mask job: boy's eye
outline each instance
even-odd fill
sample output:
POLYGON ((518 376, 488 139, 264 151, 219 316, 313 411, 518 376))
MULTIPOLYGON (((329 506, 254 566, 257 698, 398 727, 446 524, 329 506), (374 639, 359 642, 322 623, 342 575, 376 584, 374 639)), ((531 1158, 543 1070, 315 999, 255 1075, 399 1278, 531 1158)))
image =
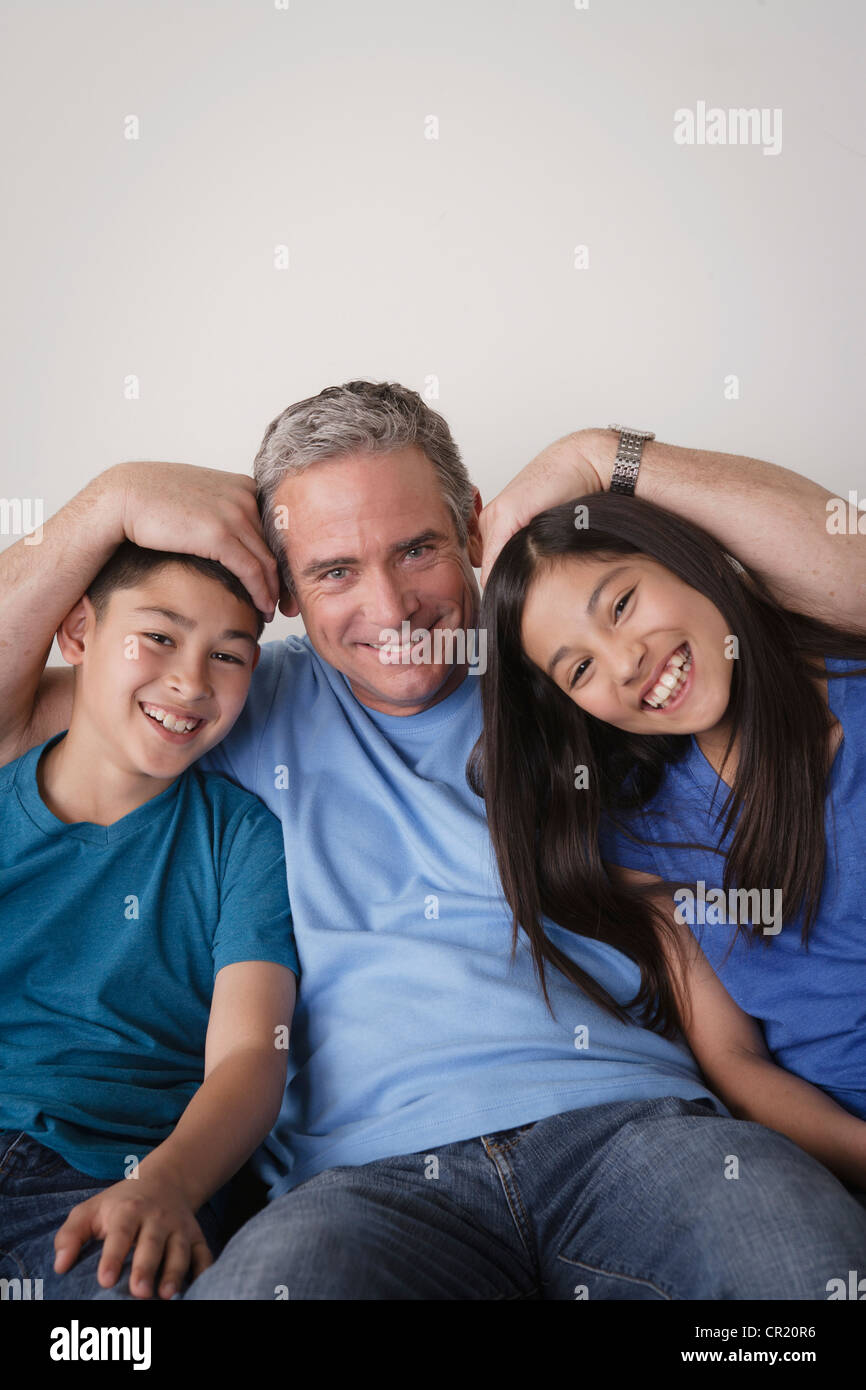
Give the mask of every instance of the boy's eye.
MULTIPOLYGON (((571 690, 581 677, 589 663, 589 660, 580 663, 574 672, 568 688, 571 690)), ((618 618, 621 607, 627 604, 631 596, 634 592, 634 587, 616 603, 614 610, 614 616, 618 618)))
POLYGON ((227 662, 237 664, 244 664, 243 659, 236 656, 234 654, 222 652, 214 653, 214 655, 227 660, 227 662))
MULTIPOLYGON (((221 664, 229 663, 242 665, 245 664, 243 659, 232 653, 224 652, 214 652, 212 655, 219 658, 221 664)), ((164 634, 147 632, 143 634, 146 637, 160 645, 173 644, 172 639, 164 634)))
POLYGON ((165 634, 153 633, 148 632, 143 634, 146 637, 160 644, 172 641, 165 634))

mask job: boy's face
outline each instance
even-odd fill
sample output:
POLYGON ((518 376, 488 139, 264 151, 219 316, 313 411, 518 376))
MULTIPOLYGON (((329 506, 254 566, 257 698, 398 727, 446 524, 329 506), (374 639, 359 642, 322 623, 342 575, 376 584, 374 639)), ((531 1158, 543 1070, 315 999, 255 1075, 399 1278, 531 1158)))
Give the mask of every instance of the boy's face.
POLYGON ((64 656, 78 666, 73 719, 88 726, 89 740, 109 745, 119 766, 158 778, 172 779, 227 735, 244 706, 251 676, 260 655, 256 634, 257 620, 251 609, 218 581, 171 562, 134 587, 114 590, 99 622, 86 595, 64 622, 64 635, 57 634, 64 656))

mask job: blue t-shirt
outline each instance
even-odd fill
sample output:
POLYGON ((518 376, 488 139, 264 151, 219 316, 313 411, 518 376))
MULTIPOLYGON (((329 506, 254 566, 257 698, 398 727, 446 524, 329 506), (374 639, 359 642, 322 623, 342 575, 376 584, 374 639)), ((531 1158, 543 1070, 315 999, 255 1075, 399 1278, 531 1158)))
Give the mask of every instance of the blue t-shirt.
MULTIPOLYGON (((256 792, 282 821, 293 923, 303 975, 290 1044, 289 1083, 278 1123, 256 1161, 273 1197, 325 1169, 411 1153, 589 1105, 664 1096, 711 1097, 685 1044, 610 1017, 551 966, 547 973, 556 1019, 548 1014, 524 936, 511 963, 511 914, 501 893, 483 805, 466 783, 465 764, 482 726, 479 685, 471 673, 451 695, 429 709, 407 717, 374 712, 356 700, 345 677, 318 656, 307 637, 264 644, 244 711, 228 737, 201 761, 256 792)), ((582 939, 549 922, 547 930, 553 941, 622 1003, 633 997, 640 983, 638 966, 607 944, 582 939)))
MULTIPOLYGON (((648 872, 690 888, 696 899, 680 899, 681 912, 719 978, 742 1009, 763 1024, 768 1048, 780 1066, 823 1088, 844 1107, 866 1119, 866 742, 866 675, 827 681, 829 705, 844 733, 830 772, 825 808, 827 851, 825 877, 818 913, 805 951, 800 944, 802 913, 774 932, 772 893, 760 904, 758 921, 768 938, 751 943, 738 933, 731 952, 733 904, 727 899, 720 912, 698 901, 722 886, 724 866, 733 831, 719 843, 723 820, 714 824, 728 793, 694 739, 682 763, 668 765, 658 792, 643 810, 617 817, 633 833, 653 842, 650 847, 635 845, 604 816, 599 838, 603 858, 609 863, 648 872), (719 847, 717 852, 664 848, 657 841, 689 840, 719 847)), ((828 671, 857 670, 864 662, 826 657, 828 671)))
POLYGON ((35 776, 39 757, 63 732, 0 770, 0 1130, 24 1130, 82 1172, 104 1180, 124 1178, 127 1154, 140 1158, 168 1137, 204 1077, 205 1042, 215 975, 224 965, 251 960, 271 961, 299 971, 292 934, 280 827, 262 803, 224 778, 190 767, 161 793, 109 826, 58 820, 42 801, 35 776))

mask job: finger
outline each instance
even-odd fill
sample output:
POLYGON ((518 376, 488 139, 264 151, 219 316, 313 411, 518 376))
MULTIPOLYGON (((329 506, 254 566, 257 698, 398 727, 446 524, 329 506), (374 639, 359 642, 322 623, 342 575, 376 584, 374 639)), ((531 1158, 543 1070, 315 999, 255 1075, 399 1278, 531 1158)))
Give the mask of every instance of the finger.
POLYGON ((93 1210, 88 1208, 86 1204, 81 1204, 72 1209, 67 1218, 58 1230, 54 1238, 55 1257, 54 1270, 59 1274, 67 1272, 77 1258, 83 1245, 93 1237, 93 1210))
POLYGON ((280 574, 278 561, 261 533, 257 515, 257 525, 241 533, 239 537, 255 557, 261 564, 269 595, 274 600, 271 606, 275 606, 279 599, 280 587, 280 574))
POLYGON ((109 1216, 105 1229, 103 1251, 97 1270, 97 1279, 102 1287, 110 1287, 115 1283, 140 1227, 140 1218, 133 1206, 125 1204, 120 1207, 116 1207, 109 1216))
POLYGON ((258 607, 269 619, 272 615, 279 597, 279 581, 277 573, 276 562, 264 542, 250 531, 244 531, 242 537, 229 532, 222 537, 216 547, 213 556, 240 579, 258 607))
POLYGON ((492 528, 488 536, 483 540, 482 551, 481 582, 482 588, 486 586, 493 566, 500 552, 513 532, 506 525, 499 523, 492 528))
POLYGON ((214 1263, 214 1258, 206 1241, 202 1238, 193 1242, 191 1256, 191 1278, 194 1279, 206 1269, 214 1263))
POLYGON ((186 1274, 190 1264, 190 1241, 181 1231, 175 1230, 170 1233, 165 1249, 164 1266, 158 1291, 161 1298, 170 1299, 178 1290, 186 1274))
POLYGON ((145 1222, 136 1244, 129 1284, 131 1292, 137 1297, 148 1298, 152 1295, 155 1276, 162 1260, 169 1232, 167 1228, 152 1220, 145 1222))

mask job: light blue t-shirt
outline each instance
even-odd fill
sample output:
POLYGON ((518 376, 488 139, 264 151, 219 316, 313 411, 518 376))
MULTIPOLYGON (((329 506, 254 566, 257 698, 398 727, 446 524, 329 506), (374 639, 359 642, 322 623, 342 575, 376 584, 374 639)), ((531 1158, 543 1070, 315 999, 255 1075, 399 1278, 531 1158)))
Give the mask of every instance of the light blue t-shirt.
MULTIPOLYGON (((449 697, 418 715, 399 716, 370 711, 355 698, 345 677, 318 656, 307 637, 264 644, 244 711, 229 736, 197 765, 223 771, 260 796, 283 823, 291 911, 302 972, 289 1058, 289 1084, 277 1125, 256 1160, 273 1197, 325 1169, 419 1151, 589 1105, 666 1096, 712 1099, 685 1044, 611 1017, 551 967, 547 976, 556 1019, 546 1009, 524 937, 511 964, 511 916, 501 892, 482 801, 467 787, 465 764, 482 727, 478 680, 470 673, 449 697)), ((622 1003, 633 997, 639 985, 638 967, 611 946, 580 938, 549 922, 551 939, 622 1003)))
POLYGON ((263 959, 299 970, 292 936, 280 826, 259 800, 221 777, 190 767, 165 790, 110 826, 59 821, 41 799, 35 772, 41 753, 66 735, 60 733, 0 770, 0 1130, 23 1130, 84 1173, 106 1180, 123 1179, 127 1154, 140 1158, 168 1137, 203 1079, 206 1035, 215 976, 226 964, 263 959))
MULTIPOLYGON (((767 1046, 780 1066, 821 1087, 851 1112, 866 1119, 866 713, 866 675, 827 680, 829 707, 841 724, 843 736, 831 768, 825 805, 827 852, 824 886, 806 951, 800 944, 802 913, 773 933, 773 895, 756 905, 769 945, 738 936, 726 961, 736 909, 730 898, 718 912, 704 900, 711 890, 721 889, 725 859, 733 832, 718 845, 722 821, 714 823, 728 792, 700 749, 695 739, 682 762, 668 765, 658 793, 642 811, 617 816, 631 832, 652 842, 649 847, 636 845, 605 817, 599 835, 603 858, 610 863, 651 873, 690 888, 695 899, 680 899, 682 913, 719 978, 742 1009, 763 1024, 767 1046), (661 847, 660 841, 693 841, 720 848, 718 853, 661 847)), ((828 671, 856 670, 866 662, 826 657, 828 671)))

